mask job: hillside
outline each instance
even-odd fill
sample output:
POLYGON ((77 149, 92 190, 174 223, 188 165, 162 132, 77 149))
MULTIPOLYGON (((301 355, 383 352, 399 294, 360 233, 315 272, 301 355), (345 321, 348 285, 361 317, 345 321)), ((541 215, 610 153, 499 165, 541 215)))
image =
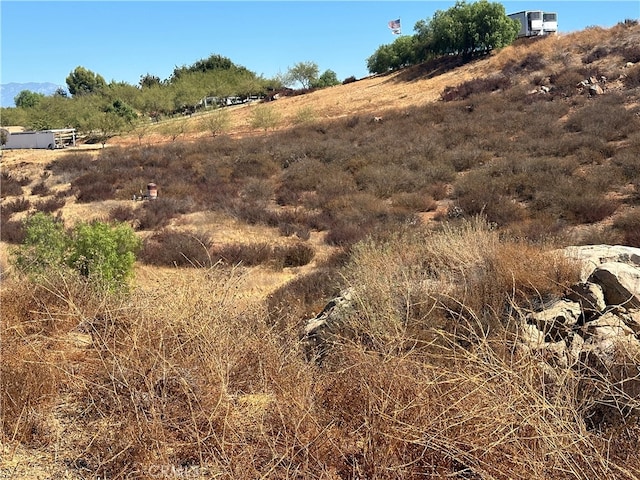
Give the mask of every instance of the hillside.
POLYGON ((467 64, 448 59, 268 103, 229 108, 229 129, 213 137, 206 124, 216 111, 176 118, 131 135, 111 139, 106 148, 86 145, 61 151, 4 151, 2 156, 1 293, 2 341, 0 471, 9 478, 153 478, 394 479, 405 478, 640 479, 638 403, 628 392, 637 386, 638 353, 619 351, 623 373, 593 370, 585 362, 562 366, 550 349, 535 355, 520 346, 519 318, 562 297, 580 278, 580 266, 556 253, 568 245, 619 244, 640 248, 640 25, 629 23, 518 43, 467 64), (143 242, 130 292, 113 295, 67 271, 57 270, 36 278, 22 276, 8 259, 24 238, 23 219, 35 210, 54 214, 68 227, 93 219, 128 223, 143 242), (357 292, 355 307, 341 320, 344 330, 316 357, 300 336, 307 324, 329 300, 350 287, 357 292), (158 200, 132 201, 151 181, 158 185, 158 200), (278 120, 266 128, 251 127, 260 108, 278 120))

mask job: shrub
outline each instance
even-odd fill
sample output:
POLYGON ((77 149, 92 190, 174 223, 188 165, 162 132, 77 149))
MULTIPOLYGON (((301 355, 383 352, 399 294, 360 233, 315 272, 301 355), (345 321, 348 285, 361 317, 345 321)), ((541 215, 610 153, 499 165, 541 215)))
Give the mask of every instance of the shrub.
POLYGON ((69 247, 69 238, 64 229, 64 225, 60 218, 55 218, 48 214, 38 212, 27 217, 23 223, 25 232, 25 237, 22 246, 15 253, 15 263, 22 271, 41 273, 50 268, 58 267, 66 263, 69 247))
POLYGON ((115 193, 115 189, 111 182, 107 182, 103 175, 97 172, 90 172, 82 175, 71 182, 71 188, 76 194, 76 200, 80 203, 88 203, 98 201, 102 201, 114 198, 115 193))
POLYGON ((271 260, 273 251, 272 246, 266 243, 255 243, 253 244, 229 244, 212 248, 212 252, 211 257, 214 262, 222 261, 224 263, 230 265, 254 266, 268 263, 271 260))
POLYGON ((441 94, 441 99, 447 102, 457 100, 463 100, 468 98, 472 95, 477 94, 494 92, 498 90, 505 90, 511 86, 511 82, 507 76, 503 75, 498 75, 490 77, 482 78, 470 80, 455 87, 447 86, 441 94))
POLYGON ((393 195, 391 198, 392 205, 397 208, 412 212, 426 212, 435 210, 437 207, 437 202, 428 194, 416 192, 417 193, 401 193, 393 195))
POLYGON ((635 88, 640 86, 640 64, 638 64, 626 70, 624 80, 624 85, 628 88, 635 88))
MULTIPOLYGON (((31 205, 30 201, 22 197, 19 198, 5 204, 2 208, 2 212, 3 218, 5 215, 9 216, 13 213, 25 211, 29 209, 31 205)), ((2 187, 4 188, 4 184, 2 187)))
POLYGON ((114 221, 123 223, 126 222, 130 222, 135 219, 135 211, 131 206, 127 206, 119 205, 111 209, 109 213, 109 218, 114 221))
POLYGON ((124 286, 133 273, 133 265, 141 244, 131 228, 125 225, 118 225, 112 226, 102 222, 94 222, 92 223, 80 223, 72 231, 70 236, 71 252, 66 262, 82 275, 110 288, 124 286))
POLYGON ((142 262, 153 265, 166 266, 193 266, 198 267, 211 266, 211 258, 209 252, 211 245, 209 237, 205 235, 167 230, 162 230, 145 239, 139 257, 142 262))
POLYGON ((507 76, 524 72, 531 72, 543 70, 546 66, 546 63, 543 54, 535 52, 527 54, 523 59, 517 61, 515 60, 511 60, 503 67, 502 72, 503 75, 507 76))
POLYGON ((622 235, 622 242, 626 245, 634 247, 640 247, 640 208, 637 207, 621 215, 616 216, 611 227, 622 235))
POLYGON ((602 193, 596 192, 586 192, 574 191, 563 195, 562 201, 562 208, 575 223, 595 223, 604 220, 613 214, 620 204, 615 200, 606 198, 602 193))
POLYGON ((168 225, 169 221, 176 216, 180 214, 188 213, 189 209, 187 205, 183 202, 168 198, 157 198, 159 199, 144 202, 143 207, 138 210, 139 218, 139 228, 143 230, 149 230, 168 225))
POLYGON ((0 227, 0 240, 9 243, 16 244, 20 244, 24 242, 25 236, 26 234, 23 222, 12 220, 2 220, 0 227))
POLYGON ((622 98, 613 94, 603 96, 608 98, 599 99, 571 114, 566 122, 566 127, 569 131, 576 132, 581 132, 588 135, 608 141, 623 139, 628 135, 637 131, 639 126, 638 121, 632 112, 626 109, 622 98))
POLYGON ((56 197, 45 200, 37 201, 33 207, 38 211, 46 213, 51 213, 65 206, 66 202, 64 198, 54 198, 56 197))
POLYGON ((208 113, 202 121, 202 126, 208 130, 214 138, 215 137, 224 133, 229 129, 231 122, 231 117, 229 111, 226 109, 220 108, 208 113))
POLYGON ((271 324, 280 324, 282 331, 292 327, 299 328, 306 317, 310 318, 320 311, 327 299, 337 295, 342 287, 342 277, 334 270, 321 269, 307 274, 301 275, 281 286, 268 296, 266 302, 269 320, 271 324))
POLYGON ((46 182, 40 182, 33 187, 32 186, 31 193, 32 195, 45 196, 49 195, 51 193, 51 189, 44 183, 46 182))
POLYGON ((582 63, 587 64, 593 63, 597 60, 604 58, 610 54, 609 48, 605 46, 598 46, 593 49, 590 53, 582 57, 582 63))
POLYGON ((292 245, 278 246, 274 247, 273 255, 275 267, 278 268, 297 267, 307 265, 312 260, 315 255, 314 249, 310 246, 300 242, 292 245))
POLYGON ((3 171, 0 175, 0 182, 2 187, 0 190, 1 198, 5 198, 5 197, 22 195, 22 186, 28 185, 29 180, 25 177, 18 179, 14 178, 10 173, 3 171))
POLYGON ((129 227, 122 225, 111 226, 102 222, 80 223, 70 232, 65 231, 62 221, 44 213, 38 212, 25 219, 25 239, 20 248, 14 253, 16 265, 24 272, 40 274, 52 270, 58 270, 66 266, 95 283, 110 289, 117 289, 124 286, 133 272, 133 266, 140 242, 129 227))
POLYGON ((250 127, 262 129, 265 131, 276 128, 281 121, 281 114, 271 106, 259 105, 254 108, 250 115, 250 127))
POLYGON ((309 106, 305 106, 307 107, 303 107, 296 111, 293 121, 294 124, 298 125, 312 122, 316 119, 317 115, 314 109, 309 106))
POLYGON ((573 69, 568 70, 564 70, 559 73, 553 74, 550 77, 550 83, 553 85, 552 94, 561 96, 568 97, 578 94, 577 85, 585 79, 585 75, 573 69))

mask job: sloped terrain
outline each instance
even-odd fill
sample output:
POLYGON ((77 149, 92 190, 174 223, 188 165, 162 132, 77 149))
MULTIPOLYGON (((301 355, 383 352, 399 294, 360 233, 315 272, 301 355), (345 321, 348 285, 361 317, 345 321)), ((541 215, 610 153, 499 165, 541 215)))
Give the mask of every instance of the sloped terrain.
POLYGON ((595 424, 575 394, 582 379, 570 377, 562 385, 549 385, 539 361, 514 354, 507 306, 513 301, 531 306, 560 296, 577 278, 577 266, 551 257, 548 250, 572 244, 613 243, 640 246, 640 26, 629 24, 519 43, 465 65, 450 59, 274 102, 230 109, 230 130, 216 138, 200 126, 209 112, 182 119, 185 133, 173 139, 159 128, 140 136, 113 138, 108 149, 2 153, 2 284, 2 472, 12 478, 176 478, 444 478, 639 478, 637 417, 595 424), (7 261, 7 252, 20 242, 20 220, 36 209, 61 215, 66 225, 93 219, 128 222, 144 242, 131 295, 113 298, 60 271, 37 282, 21 277, 7 261), (342 288, 366 284, 367 302, 357 316, 361 335, 341 340, 323 366, 308 361, 298 338, 302 325, 342 288), (250 127, 257 108, 277 113, 278 123, 266 130, 250 127), (460 286, 434 301, 432 280, 456 278, 460 286), (158 201, 132 201, 152 180, 160 188, 158 201))

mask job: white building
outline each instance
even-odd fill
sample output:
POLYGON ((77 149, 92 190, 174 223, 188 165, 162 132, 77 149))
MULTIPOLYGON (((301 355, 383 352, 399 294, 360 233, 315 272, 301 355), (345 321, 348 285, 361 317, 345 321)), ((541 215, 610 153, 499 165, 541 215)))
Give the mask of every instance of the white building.
POLYGON ((520 30, 518 34, 518 38, 523 37, 527 37, 543 35, 557 34, 558 30, 557 13, 538 11, 522 11, 515 13, 509 14, 508 17, 519 21, 521 26, 520 30))

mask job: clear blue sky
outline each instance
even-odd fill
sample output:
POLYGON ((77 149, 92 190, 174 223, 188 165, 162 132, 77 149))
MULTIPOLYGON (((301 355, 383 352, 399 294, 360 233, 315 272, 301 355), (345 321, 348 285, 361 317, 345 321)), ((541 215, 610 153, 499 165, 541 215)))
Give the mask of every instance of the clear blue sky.
MULTIPOLYGON (((176 66, 190 65, 213 54, 219 54, 265 78, 271 78, 299 62, 315 61, 321 71, 332 69, 340 80, 353 75, 359 78, 367 75, 366 60, 381 45, 393 42, 394 38, 387 24, 390 20, 401 18, 402 34, 413 34, 413 27, 418 20, 431 18, 435 10, 445 10, 454 5, 454 1, 279 1, 112 1, 108 2, 88 1, 0 1, 1 26, 1 60, 0 83, 50 82, 64 86, 69 73, 79 65, 105 77, 106 81, 124 81, 135 85, 146 72, 166 80, 176 66)), ((566 33, 597 25, 609 27, 626 18, 640 18, 640 0, 606 1, 579 1, 520 0, 502 2, 508 14, 522 10, 541 10, 557 12, 560 32, 566 33)))

